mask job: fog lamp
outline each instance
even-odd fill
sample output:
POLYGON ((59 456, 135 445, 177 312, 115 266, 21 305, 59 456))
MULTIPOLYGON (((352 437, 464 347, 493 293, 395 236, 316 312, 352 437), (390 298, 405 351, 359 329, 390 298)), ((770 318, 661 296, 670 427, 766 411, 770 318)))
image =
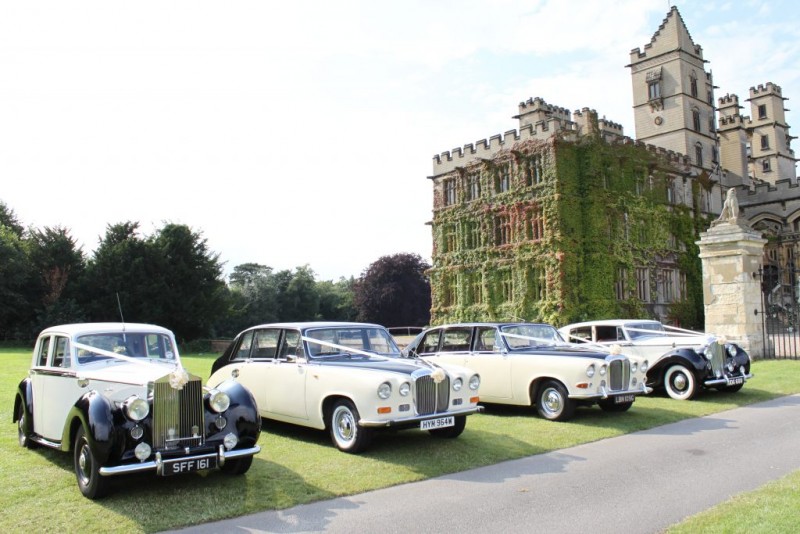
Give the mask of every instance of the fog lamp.
POLYGON ((232 433, 228 433, 223 439, 223 443, 226 449, 229 450, 233 449, 238 443, 238 437, 232 433))
POLYGON ((150 457, 152 451, 150 446, 146 443, 143 442, 138 444, 135 448, 135 455, 138 460, 143 461, 150 457))

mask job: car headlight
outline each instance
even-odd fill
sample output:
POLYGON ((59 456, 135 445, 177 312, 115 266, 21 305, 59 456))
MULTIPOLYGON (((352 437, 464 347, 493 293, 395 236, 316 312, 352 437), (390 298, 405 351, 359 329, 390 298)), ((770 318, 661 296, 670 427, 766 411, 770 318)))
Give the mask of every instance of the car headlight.
POLYGON ((228 409, 230 405, 230 397, 224 392, 217 390, 211 390, 209 400, 209 405, 212 410, 218 413, 222 413, 228 409))
POLYGON ((126 416, 134 421, 140 421, 146 417, 149 413, 149 403, 145 400, 135 395, 125 400, 123 404, 126 416))
POLYGON ((599 371, 600 376, 605 376, 607 371, 607 369, 606 365, 601 365, 599 371))
POLYGON ((631 361, 630 365, 630 369, 632 373, 635 373, 637 371, 638 365, 636 361, 631 361))
POLYGON ((640 368, 640 372, 642 373, 646 373, 649 367, 649 362, 646 360, 645 360, 641 363, 640 368))
POLYGON ((476 374, 470 377, 469 384, 469 388, 474 391, 478 389, 480 385, 481 380, 480 379, 480 375, 476 374))
POLYGON ((377 395, 378 393, 379 398, 384 399, 384 400, 389 398, 392 390, 391 385, 387 382, 383 382, 385 383, 380 384, 377 390, 377 395))
POLYGON ((735 345, 729 344, 726 347, 728 353, 731 357, 735 357, 737 353, 737 348, 735 345))
POLYGON ((460 391, 463 385, 463 381, 460 377, 453 380, 452 385, 454 391, 460 391))
POLYGON ((592 364, 587 367, 586 372, 587 377, 592 378, 595 374, 596 370, 594 364, 592 364))
POLYGON ((411 387, 409 383, 405 382, 399 386, 399 394, 402 396, 406 396, 410 393, 411 387))

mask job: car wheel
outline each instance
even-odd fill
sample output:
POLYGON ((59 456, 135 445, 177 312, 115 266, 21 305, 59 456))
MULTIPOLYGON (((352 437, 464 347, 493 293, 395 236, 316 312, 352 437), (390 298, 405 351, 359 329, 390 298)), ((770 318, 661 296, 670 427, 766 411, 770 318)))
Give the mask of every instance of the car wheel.
POLYGON ((455 438, 462 434, 465 428, 466 422, 466 416, 455 416, 455 422, 454 426, 437 429, 429 430, 430 435, 437 438, 450 439, 455 438))
POLYGON ((232 475, 240 475, 245 473, 251 468, 253 457, 249 456, 243 458, 231 459, 226 460, 224 464, 221 468, 222 471, 232 475))
POLYGON ((357 410, 353 404, 348 400, 339 400, 334 404, 329 421, 329 430, 333 443, 339 450, 349 453, 357 453, 362 451, 368 446, 371 439, 371 430, 359 426, 358 422, 360 418, 357 410))
POLYGON ((697 389, 694 374, 683 365, 677 364, 667 369, 664 376, 664 386, 669 397, 678 400, 689 400, 695 396, 697 389))
POLYGON ((633 402, 618 403, 614 403, 612 399, 598 400, 598 404, 603 411, 610 412, 624 412, 629 410, 633 404, 633 402))
POLYGON ((575 407, 575 403, 569 398, 566 390, 563 385, 556 381, 548 381, 540 388, 537 400, 537 408, 538 412, 543 418, 554 421, 565 421, 569 419, 574 415, 575 407))
POLYGON ((84 428, 81 425, 76 435, 74 445, 74 468, 79 488, 82 494, 89 499, 95 499, 103 497, 108 493, 109 485, 109 481, 98 473, 100 466, 91 449, 91 447, 86 437, 84 428))
POLYGON ((35 447, 35 442, 32 441, 26 432, 25 427, 27 423, 24 408, 20 407, 20 410, 18 416, 18 439, 20 446, 31 449, 35 447))

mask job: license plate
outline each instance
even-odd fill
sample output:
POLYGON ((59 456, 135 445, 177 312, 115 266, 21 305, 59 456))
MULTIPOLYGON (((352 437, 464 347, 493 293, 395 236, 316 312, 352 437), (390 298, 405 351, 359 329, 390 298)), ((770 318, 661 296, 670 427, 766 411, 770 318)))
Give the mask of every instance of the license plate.
POLYGON ((627 394, 629 395, 622 395, 614 397, 614 404, 621 404, 630 402, 634 402, 635 398, 635 395, 631 394, 627 394))
POLYGON ((167 460, 163 461, 162 475, 168 476, 214 468, 218 465, 216 456, 209 456, 207 457, 167 460))
POLYGON ((727 381, 727 385, 730 386, 739 385, 744 383, 744 378, 742 377, 737 377, 735 378, 728 378, 727 381))
POLYGON ((448 417, 444 417, 422 421, 421 420, 420 427, 421 430, 430 430, 454 426, 455 422, 453 415, 448 417))

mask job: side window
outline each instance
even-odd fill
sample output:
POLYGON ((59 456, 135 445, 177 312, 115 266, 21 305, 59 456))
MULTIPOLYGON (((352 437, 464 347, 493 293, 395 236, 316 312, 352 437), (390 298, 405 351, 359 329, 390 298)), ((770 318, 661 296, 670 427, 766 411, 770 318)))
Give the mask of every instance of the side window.
POLYGON ((39 343, 38 350, 37 361, 36 365, 41 366, 46 366, 48 358, 50 351, 50 343, 51 339, 49 336, 47 337, 40 338, 39 343))
POLYGON ((426 333, 418 347, 418 352, 421 354, 428 354, 435 353, 438 349, 440 333, 440 330, 436 330, 426 333))
POLYGON ((599 342, 618 341, 617 332, 618 328, 614 326, 596 326, 596 340, 599 342))
POLYGON ((69 340, 68 338, 59 336, 60 337, 56 337, 54 358, 53 363, 53 367, 70 368, 71 366, 69 340))
POLYGON ((233 359, 236 360, 243 360, 249 358, 253 339, 254 331, 249 331, 243 335, 233 359))
POLYGON ((470 346, 472 330, 471 328, 452 328, 444 331, 443 335, 441 351, 454 352, 465 352, 470 350, 470 346))
POLYGON ((569 339, 566 341, 573 343, 583 343, 592 341, 592 335, 591 326, 582 326, 584 327, 579 327, 570 331, 569 339))
POLYGON ((276 357, 280 330, 276 329, 269 329, 267 330, 259 330, 255 332, 253 346, 251 353, 251 357, 255 359, 272 359, 276 357))
POLYGON ((496 341, 496 329, 492 327, 487 328, 483 327, 477 330, 474 352, 492 352, 496 349, 495 345, 496 341))
POLYGON ((278 358, 282 360, 293 362, 299 357, 304 357, 304 353, 300 334, 298 331, 288 330, 285 333, 281 346, 278 358))

